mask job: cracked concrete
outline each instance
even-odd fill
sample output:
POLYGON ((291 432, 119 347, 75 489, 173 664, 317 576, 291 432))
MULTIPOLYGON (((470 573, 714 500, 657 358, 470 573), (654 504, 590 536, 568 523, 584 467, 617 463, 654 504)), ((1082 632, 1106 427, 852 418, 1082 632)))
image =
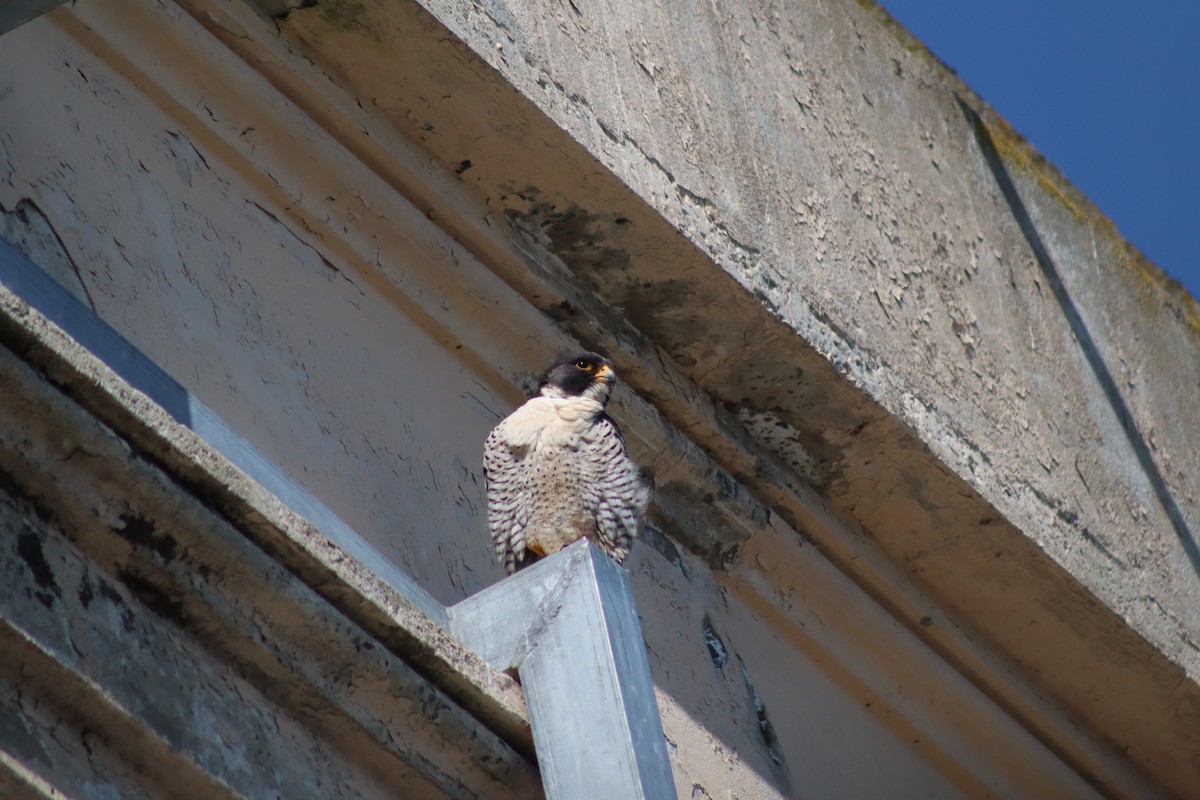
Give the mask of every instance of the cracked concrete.
MULTIPOLYGON (((361 52, 354 63, 340 61, 315 13, 294 12, 283 27, 365 96, 393 97, 394 118, 447 164, 468 156, 473 166, 464 181, 540 237, 579 281, 669 355, 671 362, 720 404, 756 418, 769 414, 796 432, 785 452, 770 437, 755 444, 788 464, 811 465, 790 478, 813 488, 972 626, 1055 686, 1071 687, 1088 667, 1055 644, 1124 636, 1100 685, 1124 685, 1137 669, 1122 653, 1157 651, 1175 666, 1145 685, 1144 702, 1163 703, 1183 671, 1193 692, 1200 662, 1193 648, 1199 561, 1189 558, 1197 525, 1195 452, 1168 444, 1188 442, 1200 380, 1195 303, 1118 238, 1107 221, 917 43, 868 3, 816 2, 786 9, 767 3, 717 9, 704 5, 569 7, 547 4, 430 2, 423 6, 535 106, 517 123, 494 88, 479 94, 483 125, 456 116, 451 104, 407 103, 390 70, 413 86, 420 66, 388 67, 361 52), (549 145, 540 116, 571 134, 580 153, 549 145), (488 187, 532 186, 535 205, 488 187), (1178 610, 1173 620, 1144 602, 1149 595, 1178 610), (615 182, 596 175, 592 159, 612 172, 615 182), (695 251, 719 269, 706 272, 695 251)), ((751 463, 730 473, 775 512, 803 530, 802 520, 751 463)), ((1121 739, 1136 742, 1088 694, 1073 691, 1072 708, 1121 739)), ((360 3, 353 19, 386 43, 397 25, 360 3)), ((472 79, 445 71, 428 79, 459 98, 472 79)), ((660 397, 659 408, 677 426, 699 435, 687 412, 660 397)), ((580 336, 585 326, 562 314, 558 323, 580 336)), ((817 542, 836 558, 839 543, 817 542)))
POLYGON ((1188 794, 1197 782, 1197 573, 1187 542, 1197 523, 1195 420, 1200 365, 1196 306, 1118 238, 1108 222, 932 57, 870 3, 588 4, 374 0, 252 4, 271 15, 266 23, 236 3, 191 0, 125 9, 121 24, 88 2, 4 41, 13 62, 47 60, 39 81, 5 70, 0 102, 29 111, 0 143, 0 206, 35 203, 54 236, 31 233, 27 249, 85 290, 94 308, 444 602, 498 577, 482 539, 477 443, 554 349, 579 342, 608 352, 631 389, 613 402, 636 458, 656 474, 653 547, 632 561, 680 787, 718 796, 723 785, 753 785, 761 797, 780 795, 752 701, 695 671, 708 666, 701 619, 714 618, 752 674, 794 780, 813 751, 826 759, 794 788, 868 794, 905 776, 933 796, 1081 793, 1188 794), (837 739, 865 736, 880 768, 850 775, 837 739), (1020 771, 964 730, 1003 730, 1026 760, 1020 771), (782 662, 826 693, 814 699, 765 664, 782 662), (157 66, 203 62, 203 81, 157 66), (885 639, 906 657, 896 665, 868 643, 885 639))

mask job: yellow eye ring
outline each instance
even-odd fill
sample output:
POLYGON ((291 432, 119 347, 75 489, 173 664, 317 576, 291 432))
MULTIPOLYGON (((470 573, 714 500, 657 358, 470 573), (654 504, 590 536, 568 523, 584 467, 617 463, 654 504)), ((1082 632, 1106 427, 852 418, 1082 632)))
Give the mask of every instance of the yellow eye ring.
POLYGON ((593 371, 595 367, 592 363, 584 360, 580 360, 575 362, 574 366, 579 369, 583 371, 588 372, 593 371))

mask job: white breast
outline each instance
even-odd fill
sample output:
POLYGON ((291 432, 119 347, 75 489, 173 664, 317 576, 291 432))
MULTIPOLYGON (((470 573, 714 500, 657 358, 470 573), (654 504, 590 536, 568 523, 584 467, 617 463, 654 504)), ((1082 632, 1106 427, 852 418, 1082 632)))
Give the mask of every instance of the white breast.
POLYGON ((498 432, 509 446, 513 448, 576 447, 581 436, 604 409, 599 402, 583 397, 556 398, 539 396, 531 399, 516 410, 498 426, 498 432))

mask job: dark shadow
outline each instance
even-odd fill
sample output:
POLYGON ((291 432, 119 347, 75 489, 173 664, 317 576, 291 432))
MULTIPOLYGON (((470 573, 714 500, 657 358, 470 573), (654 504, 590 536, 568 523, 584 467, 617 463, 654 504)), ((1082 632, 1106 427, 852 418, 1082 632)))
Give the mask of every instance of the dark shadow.
POLYGON ((64 4, 67 0, 8 0, 0 5, 0 36, 64 4))
POLYGON ((1024 236, 1032 249, 1043 276, 1053 292, 1088 363, 1115 414, 1128 441, 1151 485, 1196 573, 1200 576, 1200 548, 1165 480, 1153 458, 1152 454, 1091 335, 1072 299, 1028 211, 1025 206, 985 124, 978 114, 960 98, 956 98, 962 112, 972 127, 984 158, 1024 236))

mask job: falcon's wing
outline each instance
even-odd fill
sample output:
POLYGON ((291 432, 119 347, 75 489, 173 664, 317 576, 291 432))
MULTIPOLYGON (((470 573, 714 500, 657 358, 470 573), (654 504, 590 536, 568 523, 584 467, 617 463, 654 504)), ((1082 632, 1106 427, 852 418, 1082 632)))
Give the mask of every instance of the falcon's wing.
POLYGON ((525 530, 529 517, 532 494, 528 470, 522 462, 526 449, 513 447, 504 436, 504 424, 500 423, 488 436, 484 449, 484 469, 487 487, 488 522, 496 553, 508 574, 512 574, 526 556, 525 530))
POLYGON ((638 468, 627 454, 622 436, 614 421, 603 413, 596 421, 589 439, 590 460, 595 471, 591 485, 597 493, 596 506, 597 534, 613 551, 618 561, 622 560, 638 530, 638 523, 649 501, 650 491, 638 468))

